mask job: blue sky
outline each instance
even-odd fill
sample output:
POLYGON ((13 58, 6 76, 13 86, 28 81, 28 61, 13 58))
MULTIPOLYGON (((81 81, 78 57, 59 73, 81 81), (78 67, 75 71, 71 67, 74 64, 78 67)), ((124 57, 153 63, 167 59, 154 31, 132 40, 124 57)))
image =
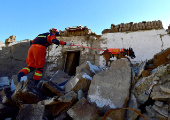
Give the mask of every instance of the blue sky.
POLYGON ((109 29, 112 23, 116 25, 122 23, 127 23, 132 22, 136 23, 144 21, 162 20, 164 29, 167 29, 170 22, 170 0, 26 0, 1 0, 0 9, 0 41, 4 42, 9 36, 13 35, 17 36, 16 41, 27 39, 34 39, 38 34, 46 32, 51 28, 56 28, 59 30, 63 30, 67 27, 77 26, 79 25, 86 26, 94 32, 99 35, 105 29, 109 29))

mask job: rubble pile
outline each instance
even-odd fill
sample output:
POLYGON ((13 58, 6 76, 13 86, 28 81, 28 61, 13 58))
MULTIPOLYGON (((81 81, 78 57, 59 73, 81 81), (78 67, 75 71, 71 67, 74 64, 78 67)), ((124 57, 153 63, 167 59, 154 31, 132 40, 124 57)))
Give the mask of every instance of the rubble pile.
POLYGON ((42 120, 40 119, 49 120, 53 119, 57 120, 68 119, 66 120, 73 119, 79 119, 83 118, 92 119, 98 116, 98 109, 85 99, 85 96, 87 99, 87 94, 92 78, 96 73, 100 72, 100 69, 96 66, 92 65, 88 60, 87 62, 83 64, 77 68, 78 73, 72 78, 67 74, 60 70, 56 72, 56 74, 48 81, 41 80, 41 81, 36 87, 32 80, 28 80, 22 81, 15 86, 12 86, 12 79, 9 83, 9 79, 1 78, 4 83, 8 83, 1 86, 0 99, 0 116, 2 120, 8 118, 19 120, 27 119, 31 119, 42 120), (14 91, 12 87, 15 87, 14 91))
POLYGON ((60 31, 60 35, 63 36, 68 36, 70 35, 79 36, 87 35, 93 32, 91 30, 87 28, 87 26, 84 27, 80 26, 74 26, 76 27, 71 27, 65 28, 65 30, 64 31, 60 31))
MULTIPOLYGON (((111 66, 106 68, 102 70, 98 67, 92 64, 88 61, 82 64, 76 68, 76 72, 75 76, 70 76, 62 71, 60 70, 53 75, 51 79, 47 80, 41 80, 39 84, 36 87, 32 81, 28 79, 20 82, 17 86, 13 86, 13 80, 7 79, 9 77, 1 77, 0 82, 1 80, 2 85, 0 87, 1 88, 0 95, 0 118, 4 120, 7 118, 19 120, 27 119, 46 120, 102 120, 107 111, 118 108, 132 108, 140 112, 149 120, 168 120, 170 117, 169 113, 170 97, 170 75, 169 48, 155 55, 152 60, 146 61, 138 65, 131 66, 130 62, 126 59, 119 59, 112 62, 111 66), (151 67, 148 70, 148 66, 153 66, 151 67)), ((143 120, 144 118, 132 110, 127 110, 123 109, 110 112, 106 117, 107 120, 133 120, 137 119, 139 120, 143 120)))
POLYGON ((60 36, 64 36, 62 37, 67 36, 85 36, 89 35, 93 36, 97 38, 100 38, 101 35, 97 35, 96 33, 92 32, 92 30, 88 28, 86 27, 88 26, 84 26, 84 27, 80 25, 79 26, 75 26, 66 28, 64 29, 66 30, 62 31, 60 29, 59 33, 60 31, 60 36))
POLYGON ((158 20, 159 21, 144 21, 137 23, 129 22, 131 23, 122 23, 117 25, 111 24, 111 29, 106 29, 102 31, 102 34, 107 33, 123 32, 133 31, 144 30, 159 29, 163 29, 162 21, 158 20))
POLYGON ((16 38, 16 36, 12 35, 10 37, 5 40, 5 46, 7 46, 11 43, 15 42, 16 38))
POLYGON ((170 117, 169 113, 170 107, 169 109, 170 101, 169 102, 170 94, 170 57, 169 59, 170 52, 170 48, 167 49, 158 53, 154 55, 153 59, 146 61, 143 62, 140 66, 137 74, 135 76, 133 73, 133 82, 132 80, 133 86, 132 84, 131 94, 133 94, 135 96, 138 108, 140 108, 145 116, 149 120, 156 120, 154 119, 161 120, 168 120, 170 117))

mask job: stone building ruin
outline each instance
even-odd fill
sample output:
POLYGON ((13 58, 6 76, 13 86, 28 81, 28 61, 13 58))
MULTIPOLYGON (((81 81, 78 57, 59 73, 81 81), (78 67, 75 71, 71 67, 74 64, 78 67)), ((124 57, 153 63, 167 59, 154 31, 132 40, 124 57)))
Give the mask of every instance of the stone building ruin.
POLYGON ((123 32, 129 32, 141 30, 148 30, 157 29, 155 30, 159 29, 163 29, 162 21, 158 20, 159 21, 143 21, 138 23, 134 23, 133 25, 133 22, 127 23, 122 23, 117 25, 111 24, 111 29, 106 29, 102 31, 102 34, 107 33, 123 32))
MULTIPOLYGON (((47 58, 44 71, 44 78, 50 77, 58 70, 62 70, 70 75, 74 75, 76 67, 89 60, 93 64, 98 66, 101 68, 105 66, 105 60, 99 54, 104 52, 97 49, 103 49, 104 50, 108 48, 127 48, 132 47, 135 53, 136 57, 135 59, 131 60, 134 63, 139 63, 142 61, 148 60, 152 58, 154 54, 158 53, 162 50, 164 50, 170 46, 170 41, 169 43, 170 38, 169 34, 164 30, 162 26, 162 22, 159 20, 157 21, 148 22, 144 21, 139 23, 132 23, 124 24, 122 23, 118 25, 111 25, 111 29, 107 30, 103 30, 102 35, 97 35, 85 26, 86 27, 79 26, 73 27, 69 27, 62 31, 60 36, 58 36, 58 39, 66 42, 70 42, 76 45, 81 45, 79 46, 66 46, 58 45, 60 46, 53 45, 49 46, 47 50, 47 54, 46 58, 47 58), (126 27, 126 31, 129 30, 128 33, 124 31, 126 27), (82 46, 86 46, 88 48, 80 47, 82 46), (96 49, 90 49, 91 48, 98 48, 96 49), (153 44, 155 42, 158 44, 153 44)), ((8 75, 11 76, 15 73, 16 74, 22 67, 26 66, 25 61, 27 55, 27 51, 29 47, 29 40, 26 40, 20 43, 12 45, 7 47, 3 47, 0 52, 1 56, 1 60, 0 63, 2 67, 0 68, 1 70, 0 76, 8 75), (8 67, 13 69, 3 69, 8 67), (6 72, 8 71, 14 71, 12 72, 6 72), (22 53, 19 51, 23 51, 22 53), (17 67, 13 67, 17 65, 17 67)), ((113 60, 116 58, 112 58, 113 60)))
MULTIPOLYGON (((67 42, 71 42, 74 46, 53 45, 49 46, 47 50, 46 62, 40 83, 36 86, 33 84, 32 79, 34 72, 27 75, 28 80, 22 81, 14 88, 11 86, 13 85, 11 76, 18 73, 17 72, 22 68, 26 66, 26 58, 29 47, 29 40, 23 40, 19 42, 14 42, 5 47, 0 50, 0 103, 1 101, 0 113, 1 119, 11 118, 12 119, 53 119, 88 119, 92 119, 102 120, 104 115, 108 110, 116 108, 134 108, 140 112, 149 120, 153 119, 160 120, 166 120, 170 118, 169 110, 170 102, 170 90, 169 86, 170 66, 170 35, 168 34, 168 30, 164 30, 163 28, 147 30, 137 30, 138 28, 134 31, 108 32, 104 33, 100 36, 92 32, 87 33, 78 26, 82 31, 77 30, 77 27, 70 27, 66 29, 74 29, 74 31, 66 31, 67 35, 61 32, 61 36, 58 36, 58 39, 67 42), (127 48, 132 47, 137 58, 131 59, 132 65, 130 63, 127 59, 122 59, 116 60, 112 57, 113 62, 109 67, 105 67, 105 60, 99 54, 108 48, 127 48), (3 87, 2 83, 5 83, 3 87)), ((118 110, 112 112, 106 116, 108 120, 112 119, 121 120, 133 120, 137 119, 142 120, 142 117, 137 114, 133 111, 118 110)), ((125 30, 122 25, 121 30, 125 30)), ((116 30, 113 26, 111 30, 116 30)))
POLYGON ((11 43, 15 42, 16 38, 16 36, 12 35, 7 39, 5 41, 5 46, 7 46, 11 43))

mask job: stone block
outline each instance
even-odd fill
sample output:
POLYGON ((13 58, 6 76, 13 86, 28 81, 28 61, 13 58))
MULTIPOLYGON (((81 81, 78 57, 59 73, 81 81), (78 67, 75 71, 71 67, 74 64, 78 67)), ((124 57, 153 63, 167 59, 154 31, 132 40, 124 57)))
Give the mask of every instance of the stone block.
POLYGON ((145 27, 149 30, 151 30, 152 27, 150 26, 145 27))
POLYGON ((158 86, 154 86, 151 93, 150 97, 154 100, 160 100, 163 101, 161 100, 166 101, 170 96, 170 94, 168 94, 162 91, 160 87, 160 85, 156 85, 158 86))
MULTIPOLYGON (((91 64, 91 62, 89 61, 87 61, 85 62, 79 66, 76 67, 76 74, 80 73, 82 71, 83 73, 82 69, 84 69, 84 68, 89 71, 91 77, 92 77, 96 74, 102 70, 98 69, 100 68, 95 65, 91 64)), ((87 73, 86 71, 85 73, 87 73)))
MULTIPOLYGON (((134 95, 132 93, 130 96, 130 99, 129 99, 127 107, 129 108, 133 108, 139 111, 140 112, 141 112, 138 108, 137 101, 134 95)), ((132 110, 128 110, 130 109, 126 110, 127 112, 126 111, 127 115, 127 120, 135 120, 138 116, 138 114, 132 110)))
POLYGON ((157 26, 156 24, 155 29, 159 29, 158 24, 157 26))
POLYGON ((84 98, 83 98, 75 104, 72 108, 67 111, 67 112, 72 119, 77 120, 95 120, 96 116, 97 117, 99 112, 98 111, 96 107, 95 107, 91 104, 84 98))
POLYGON ((53 116, 57 116, 67 111, 67 109, 68 111, 70 107, 75 103, 77 99, 77 94, 73 91, 68 92, 70 93, 65 94, 65 95, 58 98, 58 100, 60 103, 56 105, 53 105, 52 110, 52 114, 53 116))
POLYGON ((144 26, 141 28, 144 30, 147 28, 144 26))
POLYGON ((21 107, 21 108, 16 119, 17 120, 42 120, 44 112, 45 105, 44 107, 44 105, 32 104, 23 104, 21 107))
POLYGON ((54 96, 53 98, 50 98, 39 102, 38 104, 45 105, 45 106, 48 105, 56 105, 60 103, 60 101, 58 101, 59 96, 58 98, 58 96, 54 96))
POLYGON ((166 117, 168 117, 168 110, 166 110, 162 108, 160 108, 155 105, 153 105, 152 108, 160 114, 166 117))
POLYGON ((151 104, 150 106, 146 106, 146 108, 145 108, 147 113, 151 118, 155 117, 156 113, 156 111, 152 109, 152 108, 151 104))
POLYGON ((151 23, 149 22, 147 22, 147 26, 151 26, 151 23))
POLYGON ((116 24, 115 29, 119 29, 119 27, 121 26, 117 25, 116 24))
POLYGON ((160 85, 160 89, 164 92, 168 94, 170 94, 170 82, 166 82, 166 84, 164 84, 160 85))
POLYGON ((156 26, 157 25, 155 20, 154 22, 153 20, 153 26, 156 26))
POLYGON ((14 107, 17 106, 13 100, 12 101, 11 97, 13 93, 14 92, 12 92, 10 87, 7 87, 3 89, 0 93, 1 103, 5 104, 6 105, 14 107))
POLYGON ((146 61, 144 61, 140 63, 138 70, 137 77, 140 77, 141 76, 143 71, 144 71, 146 63, 146 61))
POLYGON ((41 93, 35 85, 31 80, 25 80, 27 81, 22 81, 19 83, 18 84, 16 87, 15 91, 12 96, 12 100, 16 102, 18 104, 35 104, 44 99, 43 95, 41 93))
POLYGON ((65 91, 67 92, 72 91, 78 92, 76 91, 82 90, 83 92, 87 92, 89 88, 89 87, 92 79, 93 78, 88 75, 84 73, 78 73, 80 74, 76 74, 76 76, 72 79, 66 83, 65 87, 65 91))
POLYGON ((42 85, 42 90, 41 91, 43 95, 51 97, 56 96, 63 96, 64 94, 64 90, 58 86, 58 85, 51 81, 47 81, 49 82, 44 82, 42 85))
POLYGON ((155 26, 152 26, 152 29, 155 29, 155 26))
POLYGON ((55 118, 53 119, 56 120, 72 120, 72 118, 66 113, 68 112, 64 112, 62 113, 58 116, 55 118))
POLYGON ((142 30, 142 26, 138 28, 140 29, 138 30, 142 30))
MULTIPOLYGON (((110 70, 100 72, 94 76, 89 89, 87 98, 89 102, 95 104, 100 110, 100 112, 104 113, 109 110, 112 109, 117 108, 126 107, 127 103, 127 101, 129 98, 129 91, 131 83, 131 71, 130 62, 126 59, 119 59, 114 61, 113 61, 111 65, 110 70), (121 77, 120 75, 121 73, 121 77), (104 79, 104 83, 103 81, 104 79), (121 96, 120 94, 121 92, 121 96)), ((124 115, 124 112, 120 114, 124 115)))
POLYGON ((51 77, 50 81, 55 82, 57 82, 57 79, 62 78, 69 79, 70 77, 68 74, 61 70, 59 70, 51 77))

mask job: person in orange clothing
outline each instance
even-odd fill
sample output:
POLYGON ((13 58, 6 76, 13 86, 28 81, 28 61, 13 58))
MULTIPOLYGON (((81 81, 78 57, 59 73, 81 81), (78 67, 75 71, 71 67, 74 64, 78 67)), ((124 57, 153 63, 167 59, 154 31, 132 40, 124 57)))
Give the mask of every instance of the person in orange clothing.
POLYGON ((40 34, 33 40, 30 41, 30 45, 31 45, 28 51, 28 54, 26 59, 27 67, 25 67, 18 72, 18 74, 13 76, 13 81, 16 86, 22 77, 31 72, 35 69, 36 69, 33 79, 34 79, 35 86, 36 85, 39 83, 40 79, 42 76, 44 66, 46 58, 46 48, 53 43, 57 45, 61 44, 62 45, 69 45, 70 47, 71 43, 69 42, 65 42, 57 39, 56 36, 59 36, 60 34, 57 29, 53 28, 49 30, 51 32, 40 34))

